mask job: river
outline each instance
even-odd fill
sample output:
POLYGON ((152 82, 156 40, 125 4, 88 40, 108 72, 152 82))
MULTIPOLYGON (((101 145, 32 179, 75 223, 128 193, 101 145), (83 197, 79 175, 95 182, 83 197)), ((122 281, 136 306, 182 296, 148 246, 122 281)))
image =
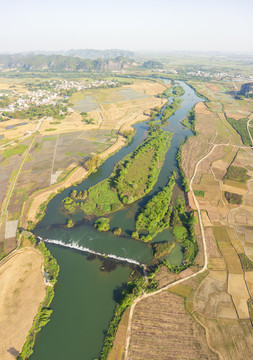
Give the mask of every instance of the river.
MULTIPOLYGON (((65 360, 74 359, 91 360, 98 357, 102 347, 105 334, 111 320, 117 299, 119 298, 122 287, 127 281, 135 263, 147 264, 151 262, 153 258, 151 248, 146 244, 132 239, 128 236, 134 229, 134 219, 140 208, 146 203, 149 198, 167 184, 169 178, 173 171, 178 172, 176 157, 178 147, 183 140, 192 133, 181 124, 188 112, 197 102, 202 101, 186 83, 180 82, 185 90, 182 100, 181 106, 169 120, 169 124, 161 128, 174 134, 157 182, 152 191, 144 198, 109 216, 111 220, 111 227, 121 227, 125 236, 115 236, 110 233, 99 232, 90 224, 84 221, 81 213, 75 215, 73 220, 77 223, 75 227, 70 229, 66 228, 66 217, 63 212, 62 199, 69 195, 72 190, 82 191, 108 177, 111 173, 115 164, 141 144, 148 135, 146 122, 139 123, 134 126, 136 132, 132 142, 105 161, 96 173, 92 174, 78 186, 68 188, 51 200, 48 206, 46 215, 36 227, 34 231, 36 235, 56 243, 47 243, 47 246, 60 265, 60 272, 55 289, 55 296, 51 305, 53 312, 51 320, 41 331, 37 337, 34 349, 34 354, 29 358, 35 360, 53 360, 58 359, 65 360), (96 252, 110 255, 106 259, 87 252, 87 249, 96 252)), ((181 246, 177 244, 170 255, 169 259, 172 264, 180 264, 183 257, 181 246)), ((158 235, 153 241, 173 241, 173 237, 167 229, 158 235)), ((175 191, 178 194, 182 193, 179 183, 175 191)))

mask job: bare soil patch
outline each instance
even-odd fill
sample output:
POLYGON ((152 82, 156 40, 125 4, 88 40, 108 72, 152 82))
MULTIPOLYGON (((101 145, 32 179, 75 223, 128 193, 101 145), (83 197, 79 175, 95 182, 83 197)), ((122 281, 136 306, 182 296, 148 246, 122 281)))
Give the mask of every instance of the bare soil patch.
POLYGON ((43 300, 46 294, 45 285, 41 269, 43 259, 41 255, 35 251, 29 250, 22 250, 15 255, 8 261, 0 267, 0 277, 1 281, 0 294, 0 356, 1 360, 11 360, 13 357, 8 350, 14 347, 19 353, 25 341, 34 319, 38 311, 40 304, 43 300))
POLYGON ((205 333, 203 329, 185 310, 183 298, 168 292, 164 292, 152 297, 147 298, 137 304, 133 319, 129 352, 129 360, 156 359, 162 360, 189 359, 218 359, 217 355, 210 350, 206 343, 205 333))
POLYGON ((195 314, 195 316, 199 321, 205 328, 207 333, 207 339, 212 349, 220 354, 220 358, 224 360, 251 360, 253 356, 253 329, 250 320, 219 319, 217 320, 208 318, 201 314, 195 314))
POLYGON ((238 315, 240 319, 247 319, 249 318, 249 314, 247 302, 249 298, 249 294, 246 286, 243 274, 229 274, 228 279, 228 293, 231 294, 234 303, 237 310, 238 315))

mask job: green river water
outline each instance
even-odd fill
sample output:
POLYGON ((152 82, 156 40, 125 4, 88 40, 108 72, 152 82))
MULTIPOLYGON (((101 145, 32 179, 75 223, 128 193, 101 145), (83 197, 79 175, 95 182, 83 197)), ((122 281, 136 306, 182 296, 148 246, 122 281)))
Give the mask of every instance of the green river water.
MULTIPOLYGON (((62 201, 74 188, 78 191, 86 189, 109 176, 113 169, 114 165, 126 155, 134 150, 147 136, 147 126, 145 122, 134 125, 136 133, 131 144, 125 147, 105 161, 96 173, 92 174, 78 186, 69 188, 51 200, 48 206, 46 215, 36 227, 34 233, 39 236, 50 241, 47 246, 60 265, 60 272, 55 289, 55 296, 51 305, 53 312, 51 320, 41 331, 37 337, 34 352, 30 359, 35 360, 67 360, 74 359, 91 360, 98 357, 102 347, 105 334, 113 314, 116 302, 120 295, 122 288, 128 279, 129 275, 136 263, 147 264, 151 263, 153 257, 151 249, 147 244, 132 239, 128 236, 134 229, 134 219, 140 208, 146 203, 149 198, 167 184, 169 176, 174 171, 178 172, 176 160, 176 155, 179 145, 187 136, 191 135, 191 131, 183 127, 181 122, 193 106, 201 100, 187 84, 180 82, 185 90, 181 107, 169 120, 169 125, 162 128, 175 134, 173 137, 157 182, 152 191, 143 199, 109 216, 111 220, 110 227, 121 227, 126 236, 115 236, 110 233, 99 232, 90 224, 84 221, 81 213, 74 215, 75 227, 70 229, 66 228, 66 217, 63 212, 62 201), (88 252, 109 254, 108 259, 88 252)), ((172 265, 181 264, 183 257, 182 247, 177 243, 168 257, 172 265)), ((173 237, 167 229, 158 235, 153 241, 173 241, 173 237)), ((179 183, 176 189, 176 193, 182 193, 179 183)))

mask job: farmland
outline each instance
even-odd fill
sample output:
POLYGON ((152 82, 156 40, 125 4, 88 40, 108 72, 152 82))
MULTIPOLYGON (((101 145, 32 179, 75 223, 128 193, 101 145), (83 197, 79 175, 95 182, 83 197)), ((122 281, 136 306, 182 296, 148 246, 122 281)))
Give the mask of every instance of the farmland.
MULTIPOLYGON (((83 163, 89 158, 98 153, 103 157, 123 146, 125 141, 125 136, 119 134, 119 128, 123 135, 129 124, 149 118, 144 113, 154 106, 159 105, 165 101, 155 97, 156 94, 161 92, 166 88, 162 85, 154 82, 136 80, 131 84, 116 88, 82 90, 73 94, 71 100, 74 106, 74 110, 68 113, 65 118, 54 120, 51 116, 37 120, 26 119, 26 125, 18 126, 25 120, 11 119, 0 122, 0 134, 4 135, 0 141, 0 162, 1 166, 0 177, 0 196, 1 206, 6 200, 6 195, 11 187, 18 167, 22 164, 17 178, 10 198, 8 202, 7 212, 0 223, 1 245, 1 251, 10 252, 15 246, 15 232, 20 216, 23 203, 36 191, 54 185, 59 184, 75 169, 80 168, 79 173, 86 174, 86 172, 81 170, 83 163), (92 124, 83 121, 79 111, 75 109, 75 104, 87 97, 94 99, 99 105, 95 112, 84 107, 88 119, 93 118, 97 120, 92 124), (30 133, 38 126, 38 131, 30 150, 22 165, 23 155, 25 150, 31 143, 30 133), (13 228, 6 232, 5 228, 13 228)), ((22 96, 31 85, 26 85, 32 83, 37 87, 40 80, 22 79, 16 83, 15 91, 22 96)), ((3 78, 0 81, 2 91, 10 92, 14 83, 3 78)), ((38 205, 46 199, 49 195, 41 196, 40 194, 38 205)), ((34 213, 34 206, 37 202, 33 202, 32 212, 34 213)))

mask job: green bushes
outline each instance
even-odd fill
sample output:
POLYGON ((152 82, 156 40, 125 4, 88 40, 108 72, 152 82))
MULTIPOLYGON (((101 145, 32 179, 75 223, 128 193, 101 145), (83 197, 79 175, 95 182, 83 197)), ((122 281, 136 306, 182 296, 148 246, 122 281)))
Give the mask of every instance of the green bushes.
MULTIPOLYGON (((164 157, 170 143, 171 134, 163 131, 156 131, 142 144, 134 151, 116 165, 113 172, 110 177, 95 185, 89 189, 87 199, 80 204, 81 209, 88 215, 93 214, 99 216, 118 210, 125 204, 129 204, 141 198, 151 190, 157 180, 164 157)), ((78 194, 75 198, 79 198, 78 194)))
POLYGON ((243 270, 246 271, 253 271, 253 261, 248 258, 247 255, 243 254, 239 254, 239 256, 243 270))
POLYGON ((110 220, 107 218, 104 217, 100 218, 96 220, 94 225, 97 229, 99 231, 109 231, 110 227, 110 220))
POLYGON ((205 191, 199 190, 195 190, 193 191, 195 195, 200 197, 204 197, 205 193, 205 191))
POLYGON ((240 167, 232 165, 231 164, 228 168, 223 180, 229 180, 236 181, 240 182, 245 183, 250 179, 250 176, 248 174, 248 173, 247 169, 240 167))
POLYGON ((119 198, 117 191, 110 186, 109 179, 106 179, 101 182, 90 188, 88 192, 88 196, 85 202, 81 204, 81 208, 87 215, 94 214, 98 216, 120 209, 123 206, 119 198))
POLYGON ((32 355, 36 337, 37 334, 41 329, 44 326, 50 321, 50 317, 52 313, 52 310, 48 308, 52 300, 54 295, 54 291, 52 287, 47 287, 47 291, 45 300, 44 301, 41 305, 38 313, 36 316, 31 329, 30 330, 28 334, 27 339, 24 345, 20 354, 17 359, 22 360, 27 359, 32 355))
POLYGON ((175 244, 176 243, 170 242, 164 242, 162 243, 158 243, 152 244, 153 254, 155 258, 160 258, 164 256, 169 254, 172 249, 174 248, 175 244))
POLYGON ((225 197, 228 202, 228 203, 235 204, 242 204, 242 197, 243 199, 242 195, 237 194, 225 191, 224 196, 225 194, 225 197))
POLYGON ((3 115, 13 118, 20 119, 24 119, 28 118, 30 119, 41 118, 46 116, 55 118, 60 119, 64 119, 66 115, 67 111, 67 106, 63 105, 59 103, 60 104, 52 105, 32 105, 27 109, 21 110, 17 110, 13 112, 5 112, 3 115))
POLYGON ((170 104, 166 105, 166 106, 163 111, 162 118, 161 116, 161 121, 162 123, 166 123, 166 122, 175 112, 177 110, 180 108, 180 105, 182 101, 181 99, 174 99, 174 101, 170 104))
POLYGON ((141 277, 131 282, 128 282, 127 287, 123 292, 122 297, 120 301, 116 306, 113 319, 112 319, 107 332, 105 338, 102 351, 100 355, 100 360, 107 360, 109 353, 113 346, 113 343, 119 323, 124 312, 132 303, 134 299, 136 299, 143 292, 142 287, 145 281, 144 277, 141 277))
MULTIPOLYGON (((38 313, 35 318, 31 329, 28 334, 27 339, 17 360, 23 360, 28 359, 33 352, 33 348, 35 343, 36 336, 43 326, 44 326, 50 321, 50 317, 52 313, 52 311, 49 307, 54 296, 54 290, 52 286, 47 286, 46 290, 46 294, 45 298, 40 307, 38 313)), ((37 248, 42 254, 44 258, 44 269, 48 276, 52 285, 56 283, 59 271, 59 266, 56 261, 52 256, 50 252, 46 247, 44 243, 45 242, 41 242, 37 248)))
POLYGON ((227 118, 228 121, 236 131, 237 131, 241 138, 244 145, 251 146, 251 140, 248 133, 247 127, 247 123, 248 119, 242 119, 236 120, 232 118, 227 118))
POLYGON ((185 91, 183 87, 181 85, 178 85, 174 86, 174 87, 172 91, 172 94, 175 96, 179 97, 183 95, 184 95, 185 91))
POLYGON ((3 152, 3 156, 4 158, 8 158, 14 155, 18 155, 23 154, 27 147, 26 145, 20 144, 16 146, 16 147, 8 149, 3 152))
POLYGON ((177 162, 178 166, 182 181, 182 185, 184 189, 185 192, 189 192, 190 190, 188 179, 187 179, 182 167, 182 148, 185 143, 187 140, 187 138, 182 142, 179 147, 178 150, 176 157, 177 162))
POLYGON ((44 242, 40 242, 37 248, 42 254, 44 258, 44 269, 47 274, 51 284, 54 285, 58 276, 59 270, 59 266, 57 263, 56 259, 52 256, 50 252, 46 247, 44 242))
POLYGON ((195 127, 196 121, 196 117, 195 110, 193 109, 191 109, 188 113, 186 118, 181 122, 184 126, 188 128, 195 134, 196 134, 195 127))
POLYGON ((69 228, 71 228, 75 225, 72 219, 68 219, 67 221, 67 225, 65 225, 69 228))
MULTIPOLYGON (((170 179, 168 183, 162 190, 152 197, 141 211, 137 219, 136 224, 136 231, 144 230, 148 231, 150 241, 158 232, 163 230, 164 228, 169 226, 171 210, 170 205, 169 207, 173 189, 175 184, 175 175, 173 174, 170 179)), ((147 241, 146 236, 144 241, 147 241)))

